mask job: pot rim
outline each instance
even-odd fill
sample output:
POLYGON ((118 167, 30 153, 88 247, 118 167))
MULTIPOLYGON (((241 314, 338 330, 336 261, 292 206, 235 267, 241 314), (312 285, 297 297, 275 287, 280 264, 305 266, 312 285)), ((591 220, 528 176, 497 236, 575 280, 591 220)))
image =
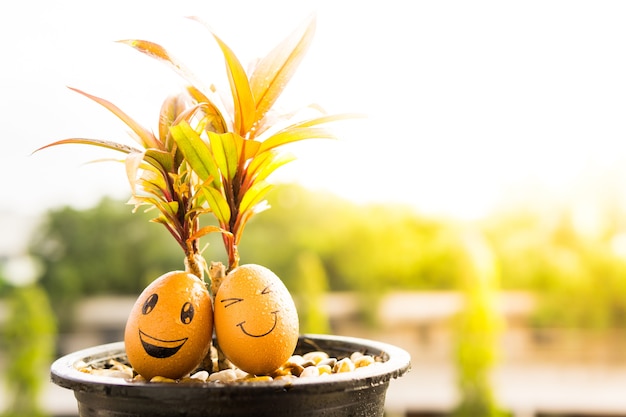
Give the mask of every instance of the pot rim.
POLYGON ((302 334, 298 341, 315 346, 319 343, 323 350, 325 345, 329 345, 328 349, 332 350, 332 345, 342 346, 342 350, 348 355, 355 351, 365 351, 369 354, 380 355, 384 361, 368 366, 359 368, 354 371, 313 378, 304 378, 287 381, 276 380, 264 382, 249 382, 188 384, 170 383, 140 382, 119 378, 88 374, 79 370, 76 365, 95 363, 110 358, 125 354, 124 342, 116 342, 92 347, 73 352, 57 359, 51 364, 51 381, 61 387, 83 392, 105 392, 112 395, 116 391, 123 394, 129 395, 134 391, 168 392, 173 393, 179 390, 199 391, 205 393, 251 392, 256 393, 264 391, 314 389, 322 392, 340 389, 359 389, 388 383, 390 379, 400 377, 410 370, 410 355, 403 349, 387 343, 360 338, 344 336, 313 334, 302 334))

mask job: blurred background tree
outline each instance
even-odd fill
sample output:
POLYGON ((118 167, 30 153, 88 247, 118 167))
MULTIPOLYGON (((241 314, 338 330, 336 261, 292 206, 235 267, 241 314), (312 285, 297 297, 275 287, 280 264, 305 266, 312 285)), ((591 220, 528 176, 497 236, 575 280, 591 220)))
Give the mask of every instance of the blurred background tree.
MULTIPOLYGON (((368 318, 377 308, 376 300, 391 290, 455 290, 461 288, 463 267, 455 247, 459 239, 458 224, 448 219, 423 216, 406 207, 391 205, 354 204, 330 193, 311 191, 296 185, 280 185, 269 196, 270 210, 257 215, 248 225, 240 247, 242 263, 261 263, 276 272, 295 294, 304 287, 303 268, 324 272, 327 291, 354 291, 361 295, 363 314, 368 318), (309 265, 303 260, 314 255, 318 259, 309 265)), ((539 306, 532 320, 538 326, 564 326, 594 328, 618 328, 626 325, 626 220, 615 207, 610 212, 613 218, 603 232, 591 237, 575 225, 575 213, 566 209, 546 211, 519 208, 513 211, 500 212, 474 225, 484 234, 492 247, 501 269, 501 287, 506 290, 525 290, 536 294, 539 306), (577 305, 561 308, 571 298, 578 299, 577 305)), ((65 208, 50 211, 33 237, 29 253, 41 261, 44 273, 40 282, 50 296, 61 325, 71 324, 73 311, 66 307, 80 297, 106 293, 136 295, 154 278, 169 270, 182 268, 182 253, 162 226, 146 224, 151 213, 131 213, 131 207, 105 197, 96 207, 84 210, 65 208)), ((226 261, 219 235, 213 234, 205 239, 209 246, 205 253, 207 260, 226 261)))
POLYGON ((106 197, 97 206, 82 211, 67 207, 49 211, 30 242, 30 253, 41 261, 43 273, 40 282, 51 298, 53 307, 62 329, 72 325, 74 314, 72 306, 81 298, 101 294, 119 294, 138 295, 148 283, 166 271, 183 268, 182 252, 164 228, 156 224, 147 224, 151 213, 131 213, 132 207, 106 197))
POLYGON ((626 211, 610 205, 597 214, 604 220, 605 226, 591 233, 582 223, 575 207, 556 207, 548 210, 520 208, 493 216, 482 226, 488 236, 501 266, 503 289, 520 289, 533 292, 538 302, 532 318, 535 327, 583 328, 588 329, 617 329, 626 327, 626 211))

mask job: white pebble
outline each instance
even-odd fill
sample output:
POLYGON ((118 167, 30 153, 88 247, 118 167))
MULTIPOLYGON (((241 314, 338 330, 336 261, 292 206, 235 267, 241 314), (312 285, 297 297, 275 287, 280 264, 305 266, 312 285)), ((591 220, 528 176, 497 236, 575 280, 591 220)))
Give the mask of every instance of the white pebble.
POLYGON ((108 377, 128 379, 132 379, 133 375, 132 376, 132 371, 130 372, 113 369, 92 369, 89 373, 93 375, 108 377))
POLYGON ((190 376, 190 379, 194 379, 203 381, 207 381, 208 377, 209 379, 209 374, 208 372, 203 370, 204 371, 199 371, 194 374, 190 376))
POLYGON ((237 379, 241 379, 245 378, 248 374, 248 373, 238 368, 234 368, 233 370, 237 379))
POLYGON ((338 373, 349 372, 354 371, 355 367, 353 362, 349 358, 346 358, 339 360, 335 365, 333 369, 334 373, 338 373))
POLYGON ((354 360, 353 360, 355 367, 358 368, 365 367, 370 365, 374 363, 375 361, 373 357, 369 355, 364 355, 354 360))
POLYGON ((319 370, 319 374, 321 375, 326 374, 330 374, 332 373, 332 369, 330 366, 330 365, 325 364, 323 365, 318 365, 317 368, 319 370))
POLYGON ((315 366, 311 366, 304 368, 304 369, 300 375, 300 378, 313 377, 318 377, 320 374, 320 370, 315 366))
POLYGON ((316 365, 320 363, 320 362, 329 358, 329 356, 326 352, 320 351, 313 351, 307 353, 303 355, 303 359, 306 361, 311 361, 316 365))
POLYGON ((287 363, 292 363, 300 365, 304 363, 305 361, 302 355, 293 355, 288 359, 287 363))
POLYGON ((212 374, 208 376, 208 381, 213 382, 229 382, 234 381, 238 379, 237 373, 233 370, 231 369, 227 369, 212 374))

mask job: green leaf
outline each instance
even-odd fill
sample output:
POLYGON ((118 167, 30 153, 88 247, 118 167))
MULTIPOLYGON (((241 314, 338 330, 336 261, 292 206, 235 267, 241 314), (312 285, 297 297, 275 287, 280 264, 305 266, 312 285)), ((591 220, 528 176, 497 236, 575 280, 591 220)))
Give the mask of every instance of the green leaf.
POLYGON ((150 220, 151 222, 158 223, 164 225, 166 229, 170 232, 175 239, 182 247, 183 245, 182 238, 179 227, 175 226, 176 221, 163 214, 162 214, 150 220))
POLYGON ((202 188, 208 203, 219 223, 226 225, 230 222, 231 212, 227 201, 221 192, 211 186, 207 186, 202 188))
POLYGON ((129 202, 135 206, 135 210, 142 205, 147 205, 151 207, 145 210, 146 213, 155 207, 160 213, 160 215, 150 221, 161 223, 167 226, 171 230, 178 229, 176 226, 172 229, 171 227, 178 224, 178 220, 176 214, 178 210, 178 204, 175 202, 165 202, 156 197, 150 196, 143 196, 133 195, 129 202))
POLYGON ((168 184, 168 174, 157 160, 145 155, 149 152, 147 150, 143 153, 132 153, 127 156, 125 163, 127 176, 131 186, 131 190, 133 194, 137 193, 136 184, 141 185, 145 190, 164 197, 167 201, 169 195, 168 184), (142 169, 140 174, 140 169, 142 169))
POLYGON ((173 216, 177 216, 179 208, 179 203, 175 201, 171 201, 167 202, 163 202, 162 207, 167 208, 169 213, 173 216))
POLYGON ((294 156, 290 154, 271 152, 264 152, 253 159, 248 167, 246 175, 246 180, 250 186, 257 182, 265 180, 269 175, 280 167, 290 162, 296 160, 294 156))
POLYGON ((137 182, 142 188, 146 192, 150 193, 165 201, 171 200, 171 195, 164 180, 162 176, 150 171, 144 170, 141 176, 137 182))
POLYGON ((148 149, 145 153, 144 159, 149 163, 154 166, 158 166, 164 173, 171 172, 175 172, 174 162, 174 158, 170 152, 152 149, 148 149))
POLYGON ((233 180, 238 170, 239 161, 238 148, 241 149, 241 145, 236 145, 243 140, 240 136, 233 133, 216 134, 208 131, 208 135, 211 146, 212 153, 219 168, 222 173, 229 181, 233 180))
POLYGON ((191 168, 203 182, 212 176, 215 188, 222 188, 222 183, 217 164, 208 146, 191 126, 187 122, 183 121, 169 129, 173 137, 191 168))
POLYGON ((249 210, 253 210, 254 206, 255 206, 262 201, 267 193, 273 186, 273 185, 264 181, 260 181, 251 186, 247 191, 241 201, 239 211, 241 216, 242 215, 249 210))

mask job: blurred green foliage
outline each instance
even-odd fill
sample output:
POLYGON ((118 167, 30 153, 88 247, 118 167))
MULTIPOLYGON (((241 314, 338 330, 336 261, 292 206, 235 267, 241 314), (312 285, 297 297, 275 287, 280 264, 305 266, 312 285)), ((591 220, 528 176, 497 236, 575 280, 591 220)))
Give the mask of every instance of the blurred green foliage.
POLYGON ((47 295, 41 287, 35 284, 29 284, 24 286, 10 287, 4 294, 8 313, 0 330, 0 349, 6 362, 6 368, 3 373, 8 393, 8 401, 1 416, 6 417, 31 416, 35 417, 47 415, 39 406, 39 396, 47 379, 48 368, 55 352, 56 325, 47 295))
POLYGON ((332 291, 354 290, 379 293, 392 289, 455 289, 455 265, 454 254, 450 249, 453 237, 453 225, 418 216, 408 207, 385 205, 356 205, 331 194, 320 192, 311 192, 296 186, 283 186, 276 189, 270 197, 271 209, 259 215, 250 222, 240 248, 241 257, 243 262, 264 264, 278 273, 289 287, 301 278, 294 271, 298 255, 305 252, 312 252, 318 255, 328 275, 329 287, 332 291))
MULTIPOLYGON (((375 308, 373 301, 389 290, 452 290, 461 288, 463 267, 458 251, 458 241, 463 225, 446 219, 423 216, 408 207, 382 204, 358 205, 326 192, 314 192, 295 185, 280 185, 268 196, 271 209, 256 216, 248 223, 239 249, 242 263, 260 263, 275 271, 293 293, 319 291, 303 285, 315 275, 321 286, 333 291, 355 290, 363 295, 363 306, 375 308)), ((502 289, 534 291, 539 297, 539 308, 534 319, 537 326, 622 327, 626 325, 626 256, 615 248, 626 224, 619 210, 611 210, 612 217, 603 231, 592 236, 577 226, 572 210, 565 208, 548 211, 525 209, 499 213, 473 225, 485 235, 499 262, 502 289)), ((71 323, 71 310, 65 307, 79 297, 102 293, 136 295, 154 278, 170 270, 183 268, 183 253, 164 228, 157 224, 146 224, 152 213, 131 213, 131 206, 105 198, 98 206, 87 210, 64 208, 50 211, 32 240, 29 251, 42 262, 44 273, 41 283, 49 293, 62 323, 71 323)), ((208 261, 225 261, 226 256, 219 235, 213 234, 202 240, 209 245, 203 254, 208 261)))
POLYGON ((519 209, 513 212, 501 213, 497 216, 492 216, 483 228, 489 236, 502 268, 502 285, 504 289, 521 289, 534 292, 539 302, 533 318, 535 327, 574 327, 596 329, 625 328, 626 324, 626 213, 617 206, 608 206, 595 215, 603 221, 593 227, 586 226, 575 207, 558 207, 548 211, 519 209))
POLYGON ((331 332, 329 318, 325 309, 323 297, 328 290, 328 279, 324 268, 318 256, 312 252, 304 252, 299 255, 296 261, 296 273, 299 278, 294 284, 291 291, 296 295, 295 300, 297 307, 300 324, 300 333, 306 333, 327 334, 331 332))
POLYGON ((504 325, 504 319, 496 305, 496 296, 499 289, 499 265, 490 246, 480 234, 469 230, 460 237, 458 257, 463 264, 460 286, 464 299, 464 306, 457 316, 455 322, 455 360, 457 372, 457 383, 460 394, 460 400, 452 413, 453 417, 493 417, 505 415, 497 403, 493 392, 490 378, 492 369, 498 360, 499 337, 504 325))

